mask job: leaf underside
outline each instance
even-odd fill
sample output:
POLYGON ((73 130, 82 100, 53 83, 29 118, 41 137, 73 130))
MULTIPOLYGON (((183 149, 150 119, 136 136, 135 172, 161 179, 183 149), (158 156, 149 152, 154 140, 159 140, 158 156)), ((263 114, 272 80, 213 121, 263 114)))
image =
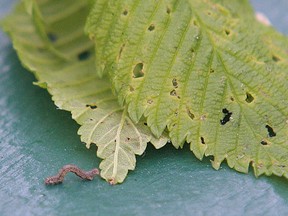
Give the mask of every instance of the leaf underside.
POLYGON ((98 147, 96 155, 104 160, 100 164, 101 176, 112 184, 123 182, 129 170, 134 170, 136 162, 135 154, 140 156, 144 151, 148 142, 152 142, 156 148, 162 147, 168 139, 163 136, 156 139, 142 120, 137 124, 133 123, 125 111, 118 105, 117 98, 112 94, 108 78, 98 79, 95 71, 93 43, 84 34, 83 29, 92 1, 87 0, 83 1, 57 0, 47 1, 43 0, 35 1, 28 0, 19 4, 11 15, 6 18, 2 24, 5 31, 11 36, 14 46, 23 65, 34 73, 38 80, 36 84, 47 89, 56 105, 61 109, 71 112, 73 117, 81 126, 78 132, 82 141, 86 143, 89 149, 91 143, 95 143, 98 147))
POLYGON ((197 158, 201 159, 205 156, 214 156, 213 165, 217 170, 224 159, 229 166, 241 172, 247 172, 251 163, 256 176, 263 174, 269 175, 273 174, 288 177, 288 59, 287 38, 257 22, 247 1, 191 0, 161 0, 157 1, 125 0, 121 1, 107 0, 96 0, 95 5, 87 21, 86 30, 95 43, 96 51, 95 59, 98 75, 102 76, 109 75, 113 89, 121 105, 128 106, 129 115, 135 123, 145 117, 152 132, 159 137, 167 127, 173 145, 178 148, 187 141, 197 158), (238 12, 237 7, 243 3, 238 12))

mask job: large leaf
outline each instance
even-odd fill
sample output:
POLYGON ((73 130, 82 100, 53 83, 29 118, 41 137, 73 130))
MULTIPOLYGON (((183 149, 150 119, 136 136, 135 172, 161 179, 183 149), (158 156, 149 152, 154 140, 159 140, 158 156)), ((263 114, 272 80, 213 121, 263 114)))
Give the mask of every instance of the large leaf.
POLYGON ((96 46, 96 63, 99 75, 109 74, 114 90, 121 104, 128 105, 129 116, 137 123, 145 115, 149 127, 156 136, 160 136, 167 126, 173 144, 177 147, 182 146, 186 140, 197 158, 214 155, 213 166, 218 169, 222 161, 226 159, 230 167, 242 172, 248 172, 249 163, 253 166, 256 175, 271 174, 288 177, 288 103, 287 48, 287 38, 279 35, 256 21, 247 1, 191 0, 151 0, 143 1, 125 0, 121 1, 107 0, 96 0, 94 8, 89 17, 86 29, 96 46), (273 41, 282 38, 277 42, 273 41))
POLYGON ((13 45, 17 52, 24 66, 35 74, 38 80, 37 84, 48 89, 56 105, 60 108, 71 112, 73 118, 81 125, 79 132, 82 141, 86 143, 89 149, 91 143, 95 143, 98 147, 97 154, 103 160, 100 165, 102 177, 114 184, 123 181, 127 174, 128 170, 134 170, 136 161, 135 154, 139 155, 143 153, 148 142, 151 141, 158 149, 166 143, 167 139, 163 137, 159 139, 154 138, 146 125, 141 121, 137 124, 133 123, 117 102, 117 98, 111 93, 109 82, 105 79, 97 79, 94 64, 94 51, 92 43, 83 33, 84 24, 89 10, 90 1, 39 1, 25 1, 31 10, 26 10, 22 3, 17 6, 15 10, 3 23, 4 30, 9 33, 13 41, 13 45), (41 16, 43 22, 34 22, 41 16), (35 9, 37 13, 33 12, 35 9))

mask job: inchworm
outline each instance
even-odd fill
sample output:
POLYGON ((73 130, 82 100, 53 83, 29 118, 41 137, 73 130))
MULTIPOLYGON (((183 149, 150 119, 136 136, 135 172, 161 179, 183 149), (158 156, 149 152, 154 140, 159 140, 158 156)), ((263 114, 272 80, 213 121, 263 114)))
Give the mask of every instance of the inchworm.
POLYGON ((78 176, 83 179, 88 180, 93 180, 94 176, 99 175, 99 170, 96 168, 89 171, 84 171, 79 168, 75 165, 65 165, 60 169, 58 174, 54 176, 49 177, 45 179, 45 184, 49 185, 53 185, 62 183, 66 174, 69 172, 75 173, 78 176))

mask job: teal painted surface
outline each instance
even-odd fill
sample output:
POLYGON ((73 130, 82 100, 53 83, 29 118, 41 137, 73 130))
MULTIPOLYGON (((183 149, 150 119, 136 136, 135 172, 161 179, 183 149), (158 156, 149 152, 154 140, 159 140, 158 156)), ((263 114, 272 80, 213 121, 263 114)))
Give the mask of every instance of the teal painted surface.
MULTIPOLYGON (((171 145, 157 151, 150 146, 143 156, 138 157, 136 170, 131 172, 123 185, 111 186, 99 178, 91 182, 85 182, 70 173, 63 184, 52 187, 46 187, 43 182, 44 178, 55 173, 65 164, 73 163, 84 169, 90 169, 99 165, 99 160, 95 155, 95 147, 89 150, 81 143, 77 134, 78 125, 73 121, 68 113, 57 110, 46 91, 31 84, 35 79, 32 75, 22 68, 7 36, 0 32, 0 215, 127 215, 288 215, 288 181, 284 179, 275 177, 263 177, 256 179, 251 172, 247 175, 238 173, 230 169, 224 164, 219 171, 213 170, 208 159, 202 162, 198 161, 192 154, 187 147, 182 150, 175 150, 171 145)), ((273 23, 282 31, 288 33, 288 22, 283 22, 288 6, 286 0, 277 1, 277 6, 274 0, 254 0, 253 3, 258 10, 267 13, 273 23)), ((14 1, 0 0, 0 18, 9 11, 14 1)))

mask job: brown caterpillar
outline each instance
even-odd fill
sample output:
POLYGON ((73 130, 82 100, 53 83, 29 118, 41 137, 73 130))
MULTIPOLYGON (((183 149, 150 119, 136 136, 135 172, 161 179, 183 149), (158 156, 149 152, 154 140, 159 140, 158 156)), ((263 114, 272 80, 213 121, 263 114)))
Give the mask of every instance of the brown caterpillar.
POLYGON ((53 185, 62 183, 64 180, 65 175, 69 172, 75 173, 78 176, 83 179, 88 180, 93 180, 94 176, 99 175, 99 170, 96 168, 89 171, 84 171, 79 168, 75 165, 73 165, 69 164, 62 167, 59 171, 57 175, 49 177, 45 179, 45 184, 49 185, 53 185))

